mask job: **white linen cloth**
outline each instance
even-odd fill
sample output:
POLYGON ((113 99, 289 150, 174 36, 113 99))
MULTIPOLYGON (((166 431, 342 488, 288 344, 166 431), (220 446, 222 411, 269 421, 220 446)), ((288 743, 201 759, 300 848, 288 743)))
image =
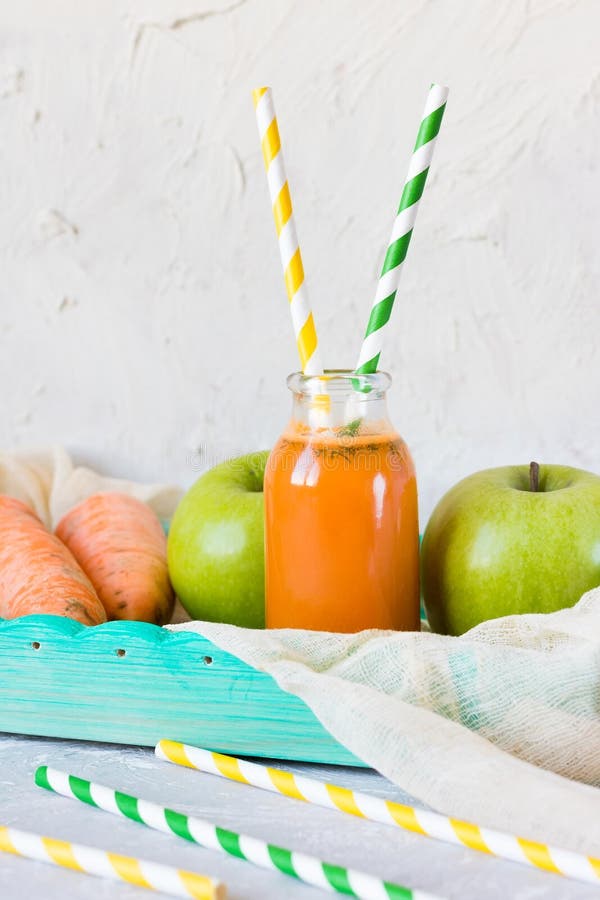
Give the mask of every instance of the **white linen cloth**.
MULTIPOLYGON (((421 802, 451 816, 600 857, 600 751, 600 587, 586 594, 576 606, 553 614, 513 616, 485 622, 459 638, 426 633, 364 632, 354 635, 333 635, 301 631, 256 631, 207 622, 187 622, 167 627, 197 631, 254 667, 271 675, 282 688, 302 698, 337 740, 421 802)), ((0 454, 0 493, 9 493, 30 504, 50 526, 72 505, 97 490, 124 490, 149 503, 163 519, 171 516, 181 492, 174 487, 146 486, 104 477, 73 464, 64 450, 31 455, 0 454)))

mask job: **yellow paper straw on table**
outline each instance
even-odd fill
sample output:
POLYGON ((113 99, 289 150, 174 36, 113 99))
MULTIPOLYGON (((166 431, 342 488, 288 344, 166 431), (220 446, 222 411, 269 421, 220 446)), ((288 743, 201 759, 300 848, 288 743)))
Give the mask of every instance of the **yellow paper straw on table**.
POLYGON ((270 87, 261 87, 253 90, 253 98, 278 240, 284 278, 302 370, 306 375, 319 375, 323 371, 319 356, 317 334, 307 295, 301 254, 297 236, 288 181, 285 170, 277 121, 270 87))
POLYGON ((448 842, 574 879, 600 885, 600 858, 587 856, 460 820, 430 811, 379 798, 307 777, 169 740, 161 740, 155 748, 156 756, 167 761, 304 801, 448 842))
POLYGON ((54 838, 48 837, 6 826, 0 826, 0 851, 47 863, 78 872, 124 882, 175 896, 200 900, 226 900, 226 888, 224 884, 212 878, 184 870, 54 838))

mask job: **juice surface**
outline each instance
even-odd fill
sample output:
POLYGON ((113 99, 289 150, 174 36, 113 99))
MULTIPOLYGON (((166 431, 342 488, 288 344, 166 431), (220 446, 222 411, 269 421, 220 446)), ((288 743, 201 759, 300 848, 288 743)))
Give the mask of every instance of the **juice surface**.
POLYGON ((396 432, 340 438, 288 432, 279 440, 268 461, 265 482, 266 536, 266 612, 267 628, 289 627, 352 633, 367 628, 410 630, 419 629, 419 588, 417 491, 414 468, 408 449, 396 432))

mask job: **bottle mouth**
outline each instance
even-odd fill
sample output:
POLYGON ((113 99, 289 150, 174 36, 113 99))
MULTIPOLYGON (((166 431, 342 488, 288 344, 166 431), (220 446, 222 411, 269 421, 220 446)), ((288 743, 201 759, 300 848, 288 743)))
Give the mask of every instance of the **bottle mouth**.
POLYGON ((381 371, 366 375, 357 375, 352 369, 325 369, 322 374, 314 375, 306 375, 301 372, 295 372, 289 375, 286 382, 289 389, 295 393, 308 396, 313 396, 324 393, 330 396, 347 394, 351 391, 357 391, 363 394, 364 399, 375 399, 385 393, 391 385, 392 379, 388 373, 381 371))

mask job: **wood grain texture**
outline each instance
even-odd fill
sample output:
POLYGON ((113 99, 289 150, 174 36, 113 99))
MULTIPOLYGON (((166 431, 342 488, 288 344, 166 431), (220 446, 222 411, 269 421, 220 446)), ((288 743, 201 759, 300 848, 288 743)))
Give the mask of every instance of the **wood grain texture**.
POLYGON ((361 762, 333 739, 301 700, 281 690, 271 677, 254 669, 195 633, 171 633, 151 624, 133 622, 113 622, 90 629, 64 617, 30 616, 0 623, 0 730, 5 732, 151 746, 165 737, 235 754, 361 766, 361 762))

